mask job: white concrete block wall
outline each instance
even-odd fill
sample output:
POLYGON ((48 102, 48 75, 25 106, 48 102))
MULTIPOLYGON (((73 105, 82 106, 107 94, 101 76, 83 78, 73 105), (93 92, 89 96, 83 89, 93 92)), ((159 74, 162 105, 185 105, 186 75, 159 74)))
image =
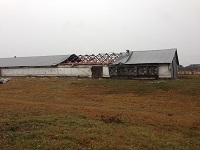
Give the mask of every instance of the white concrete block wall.
POLYGON ((159 67, 159 78, 172 78, 171 69, 171 64, 160 64, 159 67))
POLYGON ((87 67, 83 68, 75 67, 66 68, 62 67, 63 68, 15 68, 1 69, 1 72, 2 76, 62 76, 83 77, 91 77, 92 75, 91 69, 87 67))
POLYGON ((103 77, 110 77, 109 73, 109 69, 108 66, 103 66, 103 77))

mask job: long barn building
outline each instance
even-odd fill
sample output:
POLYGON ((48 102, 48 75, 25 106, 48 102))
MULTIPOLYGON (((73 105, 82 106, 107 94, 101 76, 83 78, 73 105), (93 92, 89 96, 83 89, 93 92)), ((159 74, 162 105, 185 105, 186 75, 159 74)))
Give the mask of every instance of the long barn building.
POLYGON ((109 54, 87 55, 80 55, 78 56, 74 54, 68 55, 43 56, 25 57, 0 58, 0 75, 3 76, 58 76, 81 77, 117 77, 140 78, 159 78, 174 79, 178 77, 178 70, 179 60, 178 58, 177 49, 165 49, 167 50, 135 51, 131 51, 127 50, 126 52, 117 54, 113 53, 109 54))
POLYGON ((45 56, 23 57, 5 58, 1 58, 0 61, 0 67, 1 69, 0 74, 3 76, 77 76, 86 77, 91 75, 90 70, 86 67, 82 66, 76 67, 71 67, 71 65, 64 65, 65 63, 70 62, 75 62, 80 61, 78 56, 77 56, 73 54, 71 55, 65 55, 45 56))
POLYGON ((116 58, 116 56, 113 52, 113 54, 106 54, 90 55, 78 56, 74 54, 68 55, 64 55, 44 56, 22 57, 4 58, 0 58, 0 76, 58 76, 79 77, 110 77, 109 74, 108 66, 106 66, 114 61, 115 60, 111 58, 116 58))

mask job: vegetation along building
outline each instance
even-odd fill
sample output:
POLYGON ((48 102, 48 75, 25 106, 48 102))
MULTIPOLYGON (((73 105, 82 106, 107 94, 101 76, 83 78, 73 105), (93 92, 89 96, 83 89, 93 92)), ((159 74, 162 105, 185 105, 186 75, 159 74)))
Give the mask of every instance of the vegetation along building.
POLYGON ((131 51, 127 50, 126 52, 117 54, 118 53, 107 53, 95 55, 77 55, 73 54, 69 55, 42 56, 26 57, 0 58, 0 75, 3 76, 59 76, 82 77, 118 77, 141 78, 178 78, 178 68, 179 62, 177 53, 177 49, 168 49, 166 50, 140 51, 131 51))

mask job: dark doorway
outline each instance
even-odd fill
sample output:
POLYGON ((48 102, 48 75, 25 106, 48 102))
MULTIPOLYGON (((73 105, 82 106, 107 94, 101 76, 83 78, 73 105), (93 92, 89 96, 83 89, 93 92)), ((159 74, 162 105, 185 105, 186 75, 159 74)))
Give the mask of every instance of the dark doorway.
POLYGON ((93 66, 91 69, 92 73, 92 77, 95 78, 99 78, 103 77, 103 67, 101 66, 93 66))

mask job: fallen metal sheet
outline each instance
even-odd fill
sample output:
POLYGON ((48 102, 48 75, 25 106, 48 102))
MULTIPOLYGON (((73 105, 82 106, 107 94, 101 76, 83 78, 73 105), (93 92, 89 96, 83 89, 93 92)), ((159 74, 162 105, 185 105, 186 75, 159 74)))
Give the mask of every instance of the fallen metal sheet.
POLYGON ((3 84, 11 80, 10 78, 1 78, 0 80, 0 84, 3 84))

